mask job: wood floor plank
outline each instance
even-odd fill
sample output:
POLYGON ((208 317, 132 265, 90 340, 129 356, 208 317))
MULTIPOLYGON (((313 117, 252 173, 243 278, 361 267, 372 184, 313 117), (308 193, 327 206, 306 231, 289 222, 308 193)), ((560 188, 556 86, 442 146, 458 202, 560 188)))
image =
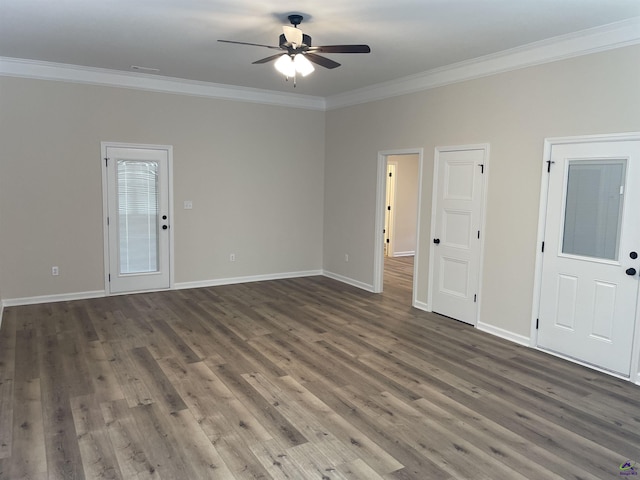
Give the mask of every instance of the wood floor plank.
POLYGON ((139 378, 137 365, 132 357, 130 350, 127 346, 123 346, 121 342, 104 342, 102 345, 105 353, 110 362, 121 390, 130 407, 152 403, 152 393, 143 381, 139 378))
POLYGON ((48 474, 47 456, 45 446, 44 426, 42 408, 42 399, 39 378, 17 382, 15 395, 21 402, 15 402, 13 409, 14 418, 13 429, 12 455, 5 464, 7 476, 1 478, 14 479, 28 479, 47 478, 48 474))
POLYGON ((146 347, 139 347, 132 350, 132 357, 139 368, 137 370, 139 376, 145 384, 151 393, 151 398, 152 402, 161 404, 171 413, 188 408, 182 398, 146 347))
POLYGON ((620 477, 619 464, 640 461, 640 387, 532 349, 511 343, 456 321, 411 307, 413 258, 385 259, 384 294, 375 294, 320 276, 5 308, 0 337, 0 480, 56 478, 366 480, 438 480, 471 479, 590 480, 620 477))
POLYGON ((105 402, 101 404, 101 409, 108 435, 113 447, 123 479, 157 479, 161 478, 157 470, 157 465, 150 459, 143 433, 139 429, 133 416, 133 412, 129 407, 126 400, 118 400, 111 402, 105 402))
POLYGON ((243 372, 236 369, 231 365, 226 364, 213 366, 212 370, 226 385, 250 412, 254 417, 258 419, 267 430, 284 445, 289 446, 299 445, 308 441, 304 435, 279 412, 275 406, 271 404, 262 397, 255 395, 255 391, 242 377, 243 372))
MULTIPOLYGON (((13 403, 16 362, 16 347, 17 337, 16 333, 17 321, 17 310, 10 308, 5 313, 0 331, 0 459, 10 457, 12 449, 13 413, 14 401, 13 403)), ((20 362, 21 366, 25 362, 20 362)))
MULTIPOLYGON (((248 446, 272 439, 272 435, 226 385, 222 380, 218 377, 202 362, 190 364, 184 364, 180 367, 184 373, 181 378, 175 378, 174 382, 177 390, 183 398, 188 408, 198 421, 200 428, 210 440, 214 441, 233 431, 244 440, 248 446)), ((161 363, 164 369, 175 369, 177 361, 170 362, 166 360, 161 363)))
POLYGON ((58 341, 57 336, 52 335, 44 338, 45 342, 40 355, 40 382, 42 397, 42 406, 47 465, 50 477, 57 478, 63 478, 84 479, 85 477, 80 451, 72 415, 69 394, 70 379, 66 377, 69 372, 65 371, 64 364, 63 346, 58 341))
POLYGON ((105 351, 104 344, 99 341, 91 341, 82 345, 83 353, 86 359, 89 374, 92 382, 94 395, 99 403, 116 400, 125 398, 120 384, 115 374, 113 366, 116 360, 110 361, 105 351))
POLYGON ((292 460, 287 453, 287 449, 275 439, 271 439, 254 445, 250 447, 252 452, 255 456, 262 464, 269 474, 271 479, 278 480, 286 480, 301 479, 305 478, 303 473, 297 465, 297 463, 292 460))
POLYGON ((81 456, 86 476, 90 478, 123 478, 118 463, 99 405, 94 395, 85 395, 71 398, 71 409, 81 456))

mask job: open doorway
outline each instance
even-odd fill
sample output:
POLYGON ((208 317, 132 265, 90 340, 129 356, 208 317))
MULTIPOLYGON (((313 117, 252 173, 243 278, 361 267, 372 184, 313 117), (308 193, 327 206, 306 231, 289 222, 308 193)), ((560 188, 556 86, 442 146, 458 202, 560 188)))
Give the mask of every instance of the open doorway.
POLYGON ((423 157, 422 148, 379 152, 378 158, 378 182, 376 206, 376 227, 374 273, 374 291, 378 293, 384 291, 385 277, 389 280, 400 279, 405 282, 409 274, 412 293, 410 303, 415 304, 416 288, 416 277, 419 240, 419 214, 423 157))

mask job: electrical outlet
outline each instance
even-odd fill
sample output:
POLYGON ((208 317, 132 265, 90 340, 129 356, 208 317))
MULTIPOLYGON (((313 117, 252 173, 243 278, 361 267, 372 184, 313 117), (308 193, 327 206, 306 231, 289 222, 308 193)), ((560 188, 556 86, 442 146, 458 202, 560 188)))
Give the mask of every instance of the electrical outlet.
POLYGON ((52 266, 51 271, 52 276, 58 276, 59 274, 59 267, 57 266, 52 266))
POLYGON ((183 204, 184 205, 184 209, 193 209, 193 202, 190 200, 185 200, 183 204))
POLYGON ((231 262, 235 262, 236 258, 235 253, 231 253, 229 256, 229 261, 231 262))
POLYGON ((345 262, 349 262, 349 255, 347 254, 345 254, 345 262))

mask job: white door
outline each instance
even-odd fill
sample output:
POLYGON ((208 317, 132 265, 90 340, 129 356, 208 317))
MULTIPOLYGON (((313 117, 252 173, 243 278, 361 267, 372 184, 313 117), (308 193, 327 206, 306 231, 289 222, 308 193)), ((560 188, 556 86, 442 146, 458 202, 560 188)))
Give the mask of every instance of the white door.
POLYGON ((640 250, 640 141, 635 141, 604 142, 552 145, 551 153, 540 301, 538 346, 623 375, 629 375, 630 369, 639 286, 640 250))
POLYGON ((394 257, 393 241, 395 210, 396 171, 397 163, 393 163, 389 162, 387 166, 386 202, 385 221, 385 237, 384 252, 385 256, 394 257))
POLYGON ((108 293, 114 293, 166 289, 170 287, 170 234, 169 177, 170 147, 160 148, 147 148, 112 146, 105 146, 104 151, 104 160, 107 200, 107 259, 106 263, 107 273, 108 293))
POLYGON ((481 233, 484 181, 483 177, 487 159, 487 148, 462 148, 457 150, 437 150, 436 155, 436 170, 434 178, 434 212, 435 222, 432 253, 432 285, 431 290, 433 311, 470 324, 476 325, 477 314, 481 243, 481 233))

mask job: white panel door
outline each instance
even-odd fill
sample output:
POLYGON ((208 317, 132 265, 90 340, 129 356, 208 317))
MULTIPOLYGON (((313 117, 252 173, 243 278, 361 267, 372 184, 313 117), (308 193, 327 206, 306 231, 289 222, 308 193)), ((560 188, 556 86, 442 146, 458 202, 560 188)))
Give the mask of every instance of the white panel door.
POLYGON ((607 142, 552 145, 551 153, 540 303, 538 346, 623 375, 629 375, 630 369, 639 286, 640 248, 640 141, 613 141, 607 142))
POLYGON ((108 275, 108 293, 118 293, 138 291, 168 289, 170 285, 169 185, 169 153, 168 149, 107 147, 105 162, 107 185, 108 275))
POLYGON ((435 220, 432 277, 432 311, 475 325, 477 317, 477 297, 479 281, 480 249, 480 231, 484 182, 482 177, 485 166, 486 149, 462 149, 451 151, 440 151, 436 158, 437 166, 436 189, 434 193, 435 211, 435 220))

